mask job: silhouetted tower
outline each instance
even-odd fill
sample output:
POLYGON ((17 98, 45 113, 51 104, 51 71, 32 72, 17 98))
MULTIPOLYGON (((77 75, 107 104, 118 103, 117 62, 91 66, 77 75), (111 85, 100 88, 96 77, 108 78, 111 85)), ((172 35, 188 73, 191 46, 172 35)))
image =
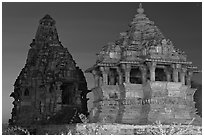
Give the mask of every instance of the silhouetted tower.
POLYGON ((14 98, 14 107, 12 110, 12 118, 9 120, 10 124, 23 125, 27 126, 42 121, 48 122, 51 118, 53 123, 55 121, 55 117, 60 113, 66 113, 66 120, 64 117, 63 121, 57 120, 63 123, 68 123, 73 114, 72 113, 74 107, 77 111, 82 113, 87 114, 86 98, 87 88, 87 84, 84 75, 82 71, 76 64, 68 50, 64 48, 59 40, 57 31, 55 26, 56 22, 49 15, 45 15, 39 22, 39 24, 35 38, 30 45, 30 47, 25 65, 17 79, 14 85, 14 92, 12 92, 10 96, 14 98))

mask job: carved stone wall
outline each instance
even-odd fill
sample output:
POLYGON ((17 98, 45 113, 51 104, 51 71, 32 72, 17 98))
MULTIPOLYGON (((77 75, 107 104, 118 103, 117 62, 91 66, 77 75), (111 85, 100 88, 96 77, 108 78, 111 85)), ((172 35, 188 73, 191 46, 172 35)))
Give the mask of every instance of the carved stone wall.
POLYGON ((195 118, 192 124, 197 125, 201 125, 201 121, 202 121, 200 117, 196 115, 196 110, 194 104, 193 95, 196 90, 177 82, 163 82, 155 81, 157 82, 152 82, 144 84, 145 85, 139 84, 134 84, 112 85, 106 85, 93 89, 94 97, 93 107, 90 114, 90 122, 115 123, 141 124, 147 124, 154 123, 158 121, 165 124, 179 123, 184 124, 188 124, 195 118))
POLYGON ((131 22, 127 31, 120 33, 120 38, 113 43, 109 43, 99 52, 96 64, 86 70, 86 72, 91 73, 95 72, 94 74, 94 78, 97 84, 92 91, 95 97, 94 105, 90 119, 91 121, 100 122, 102 121, 107 122, 129 123, 134 124, 152 123, 159 121, 166 123, 179 122, 177 123, 188 124, 194 117, 196 119, 193 124, 201 124, 201 118, 196 115, 193 97, 195 90, 191 88, 191 79, 194 73, 200 72, 196 67, 192 66, 192 62, 187 61, 187 55, 182 51, 175 48, 172 42, 164 37, 164 36, 157 26, 145 15, 141 3, 137 10, 138 14, 137 13, 131 22), (110 74, 113 69, 117 69, 117 73, 115 76, 110 74), (118 78, 118 82, 113 82, 111 81, 118 78), (100 76, 101 81, 95 78, 100 76))
POLYGON ((142 86, 141 84, 130 84, 126 85, 117 85, 119 86, 111 85, 106 85, 93 89, 92 91, 94 94, 94 98, 93 109, 91 110, 90 117, 90 121, 92 122, 113 123, 118 123, 139 124, 143 124, 147 123, 147 116, 149 109, 149 105, 143 100, 144 96, 142 86))
MULTIPOLYGON (((12 92, 10 96, 14 98, 14 107, 12 110, 12 117, 9 121, 10 124, 23 125, 28 125, 42 121, 50 121, 48 120, 62 111, 67 107, 71 108, 75 108, 82 113, 87 114, 87 100, 86 95, 88 91, 87 88, 87 84, 83 73, 81 69, 77 67, 75 62, 72 57, 67 48, 63 47, 58 37, 57 31, 55 25, 55 21, 48 15, 47 15, 41 19, 35 38, 31 44, 30 43, 31 48, 29 50, 25 66, 24 67, 17 78, 14 85, 14 92, 12 92)), ((67 111, 65 115, 70 115, 67 111)))

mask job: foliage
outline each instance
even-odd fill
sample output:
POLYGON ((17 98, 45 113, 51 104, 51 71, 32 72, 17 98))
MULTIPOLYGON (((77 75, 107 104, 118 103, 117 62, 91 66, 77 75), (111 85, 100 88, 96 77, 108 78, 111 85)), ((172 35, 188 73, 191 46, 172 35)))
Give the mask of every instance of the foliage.
POLYGON ((170 125, 162 125, 160 121, 157 121, 155 124, 151 125, 142 125, 144 126, 136 125, 117 124, 111 123, 107 124, 97 123, 90 123, 78 124, 76 128, 77 132, 75 133, 78 135, 106 135, 117 134, 142 135, 202 135, 202 127, 190 125, 193 123, 194 119, 192 119, 192 121, 187 125, 183 125, 174 123, 170 125))
MULTIPOLYGON (((158 125, 146 125, 142 126, 136 125, 114 124, 113 124, 89 123, 85 124, 78 125, 80 126, 75 128, 76 131, 71 130, 67 125, 67 131, 61 131, 53 133, 49 132, 46 132, 42 134, 51 135, 99 135, 117 135, 115 134, 122 135, 124 134, 129 135, 202 135, 202 127, 195 126, 191 125, 178 125, 174 124, 170 125, 163 125, 158 123, 158 125)), ((3 131, 3 135, 30 135, 30 133, 26 129, 19 127, 12 127, 5 131, 3 131)))
MULTIPOLYGON (((39 132, 36 134, 57 135, 124 135, 122 134, 131 135, 202 135, 202 127, 198 126, 190 125, 193 123, 194 119, 187 125, 183 125, 174 123, 170 125, 165 125, 158 121, 155 124, 151 125, 130 125, 126 124, 108 123, 87 123, 89 122, 87 117, 86 116, 82 114, 78 114, 80 119, 84 123, 79 123, 75 125, 74 124, 62 125, 61 127, 56 125, 51 126, 47 125, 43 127, 44 128, 40 127, 43 132, 39 132)), ((14 126, 16 127, 10 127, 2 133, 5 135, 30 135, 29 131, 26 129, 20 127, 14 126)))
POLYGON ((194 120, 194 119, 187 125, 183 125, 174 123, 170 125, 162 125, 160 121, 156 122, 156 126, 154 126, 147 131, 148 134, 151 135, 197 135, 202 134, 202 128, 200 127, 196 127, 192 125, 190 125, 194 120))
POLYGON ((202 117, 202 84, 198 83, 194 81, 191 81, 191 86, 192 88, 196 88, 197 89, 194 95, 194 101, 196 102, 195 106, 197 109, 197 114, 202 117))
POLYGON ((137 126, 131 125, 126 126, 122 124, 119 124, 115 125, 115 129, 110 128, 112 129, 107 128, 110 127, 103 124, 97 124, 93 123, 93 124, 86 125, 88 124, 83 125, 84 129, 82 129, 76 132, 77 135, 113 135, 117 134, 136 135, 202 135, 202 128, 200 127, 189 125, 174 125, 176 124, 168 125, 164 125, 160 124, 156 125, 147 125, 143 126, 135 125, 137 126))
POLYGON ((5 130, 1 132, 4 132, 1 134, 6 135, 30 135, 30 132, 26 129, 21 127, 15 126, 11 127, 9 127, 5 130))

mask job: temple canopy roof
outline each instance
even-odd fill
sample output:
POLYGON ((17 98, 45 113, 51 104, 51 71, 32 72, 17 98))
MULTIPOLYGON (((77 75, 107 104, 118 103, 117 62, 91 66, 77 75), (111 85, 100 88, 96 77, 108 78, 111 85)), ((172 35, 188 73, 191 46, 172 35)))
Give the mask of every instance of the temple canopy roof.
POLYGON ((104 46, 98 55, 98 59, 97 59, 96 63, 114 63, 124 61, 144 61, 149 59, 149 61, 152 59, 162 60, 162 62, 179 62, 183 64, 191 64, 191 62, 187 62, 187 57, 184 52, 180 50, 175 48, 172 42, 168 39, 166 39, 162 33, 156 25, 144 14, 144 10, 141 4, 140 4, 138 9, 137 10, 138 13, 134 16, 133 20, 130 22, 128 30, 125 32, 120 33, 120 35, 119 39, 114 42, 111 42, 104 46))
POLYGON ((154 22, 149 20, 144 13, 144 8, 143 10, 141 3, 139 7, 137 10, 138 14, 137 13, 130 24, 129 29, 126 35, 123 34, 125 37, 127 34, 129 42, 128 44, 131 45, 141 45, 143 41, 144 42, 153 40, 153 39, 157 41, 164 39, 164 37, 160 30, 154 24, 154 22))

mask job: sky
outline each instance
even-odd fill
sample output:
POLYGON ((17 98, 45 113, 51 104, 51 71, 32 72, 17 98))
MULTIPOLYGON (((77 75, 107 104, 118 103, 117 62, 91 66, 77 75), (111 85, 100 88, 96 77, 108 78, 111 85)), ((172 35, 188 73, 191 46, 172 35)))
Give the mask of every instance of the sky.
MULTIPOLYGON (((39 20, 46 14, 49 14, 55 20, 58 33, 62 45, 67 48, 72 55, 78 66, 84 71, 95 63, 96 59, 96 55, 101 49, 105 45, 109 42, 116 41, 119 37, 120 32, 124 32, 128 29, 128 25, 136 14, 139 3, 112 3, 114 2, 104 3, 99 2, 95 3, 86 2, 88 3, 24 3, 20 2, 16 3, 2 3, 2 123, 8 122, 8 120, 11 116, 12 103, 13 99, 9 97, 10 94, 13 90, 14 83, 21 70, 25 64, 30 44, 34 38, 39 24, 39 20)), ((195 66, 202 70, 202 3, 157 3, 159 2, 150 3, 142 2, 144 12, 150 20, 155 22, 158 27, 166 38, 171 40, 175 47, 185 51, 188 57, 188 61, 192 61, 195 66)), ((91 74, 85 74, 89 89, 93 88, 93 79, 91 74)), ((195 75, 193 79, 198 83, 202 83, 202 78, 201 73, 195 75)))

